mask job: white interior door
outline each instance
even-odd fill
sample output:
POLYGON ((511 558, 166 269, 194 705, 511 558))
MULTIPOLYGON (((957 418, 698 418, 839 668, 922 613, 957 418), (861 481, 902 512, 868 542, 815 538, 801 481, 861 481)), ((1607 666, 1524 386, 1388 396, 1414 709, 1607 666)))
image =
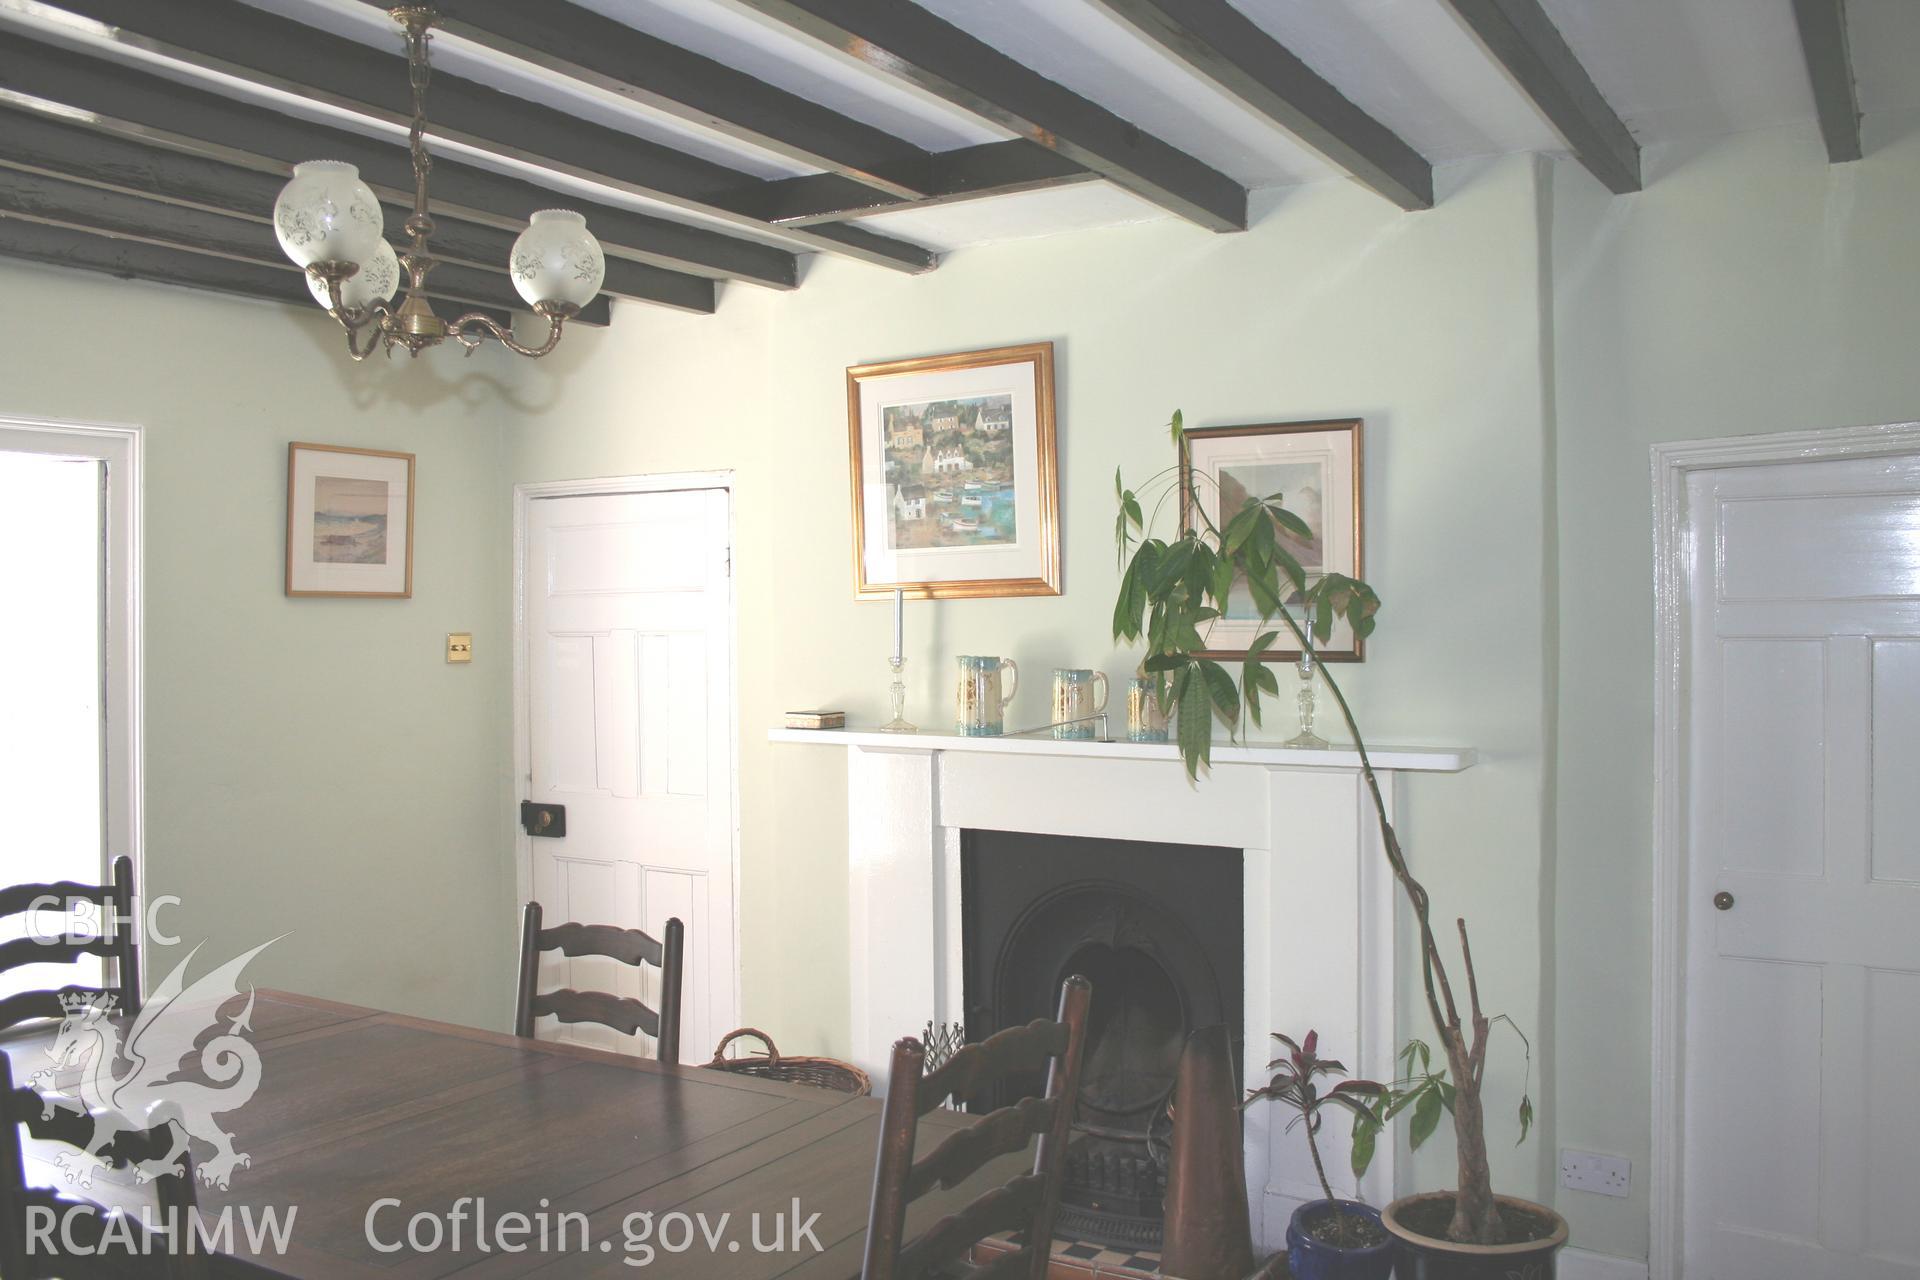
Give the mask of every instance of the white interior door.
MULTIPOLYGON (((718 1037, 737 1024, 734 882, 733 712, 728 493, 710 489, 532 498, 528 503, 523 580, 529 800, 565 806, 565 836, 529 838, 532 889, 549 925, 567 920, 642 929, 659 938, 669 917, 686 927, 682 1060, 706 1062, 718 1037)), ((636 971, 602 958, 569 959, 550 953, 543 961, 542 984, 638 996, 657 1009, 657 970, 636 971)), ((535 1034, 628 1051, 652 1052, 650 1042, 588 1024, 565 1026, 543 1018, 535 1034)))
POLYGON ((1917 1280, 1920 1272, 1920 984, 1920 459, 1908 457, 1787 463, 1696 472, 1690 478, 1687 777, 1688 868, 1683 1221, 1685 1280, 1917 1280))

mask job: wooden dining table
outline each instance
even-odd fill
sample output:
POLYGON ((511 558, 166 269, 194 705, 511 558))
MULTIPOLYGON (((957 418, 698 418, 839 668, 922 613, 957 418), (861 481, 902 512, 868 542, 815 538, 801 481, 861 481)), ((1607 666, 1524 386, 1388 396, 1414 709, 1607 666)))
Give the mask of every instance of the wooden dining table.
MULTIPOLYGON (((531 1040, 262 988, 256 994, 248 1035, 262 1061, 257 1091, 242 1107, 217 1116, 249 1159, 225 1188, 201 1185, 198 1205, 206 1218, 234 1210, 234 1238, 214 1260, 215 1275, 291 1277, 307 1280, 471 1280, 531 1276, 553 1280, 646 1274, 743 1280, 846 1280, 859 1271, 880 1113, 879 1101, 707 1069, 673 1066, 564 1043, 531 1040), (285 1249, 245 1238, 243 1212, 294 1211, 285 1249), (489 1223, 489 1246, 498 1246, 503 1218, 518 1253, 476 1243, 475 1220, 489 1223), (545 1248, 537 1241, 539 1214, 549 1226, 545 1248), (464 1204, 458 1248, 450 1229, 464 1204)), ((1018 1170, 1017 1154, 990 1164, 959 1188, 931 1193, 915 1203, 908 1227, 917 1231, 1018 1170)), ((84 1193, 62 1186, 50 1151, 29 1143, 29 1179, 129 1209, 149 1196, 128 1177, 100 1178, 84 1193)), ((53 1027, 0 1039, 18 1082, 48 1066, 53 1027)), ((921 1149, 970 1118, 937 1110, 922 1120, 921 1149)))

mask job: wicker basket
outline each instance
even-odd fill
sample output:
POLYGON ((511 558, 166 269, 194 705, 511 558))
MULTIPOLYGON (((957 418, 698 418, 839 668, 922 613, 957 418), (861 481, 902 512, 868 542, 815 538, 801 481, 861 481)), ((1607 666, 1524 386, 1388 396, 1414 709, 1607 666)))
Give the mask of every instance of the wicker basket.
POLYGON ((741 1028, 730 1033, 721 1040, 708 1067, 712 1069, 789 1083, 834 1090, 863 1097, 871 1093, 871 1082, 866 1073, 851 1064, 825 1057, 781 1057, 769 1036, 755 1028, 741 1028), (765 1047, 765 1054, 733 1059, 724 1056, 729 1044, 743 1037, 757 1038, 765 1047))

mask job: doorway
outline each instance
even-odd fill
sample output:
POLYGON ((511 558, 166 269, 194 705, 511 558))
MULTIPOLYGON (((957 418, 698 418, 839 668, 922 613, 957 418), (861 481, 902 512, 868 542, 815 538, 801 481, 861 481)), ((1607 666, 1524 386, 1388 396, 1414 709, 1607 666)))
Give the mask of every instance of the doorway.
POLYGON ((1920 1279, 1920 1098, 1910 1086, 1910 1064, 1920 1052, 1920 657, 1920 428, 1886 428, 1758 442, 1723 442, 1669 459, 1663 501, 1661 815, 1656 1067, 1673 1072, 1657 1103, 1679 1109, 1656 1117, 1655 1275, 1693 1280, 1920 1279))
MULTIPOLYGON (((522 486, 516 489, 517 598, 516 673, 516 767, 524 799, 564 817, 564 834, 521 834, 520 896, 541 902, 548 924, 567 921, 642 929, 660 938, 667 918, 679 917, 687 930, 682 1002, 682 1061, 704 1063, 721 1036, 738 1025, 736 882, 736 733, 730 491, 727 476, 701 475, 522 486)), ((541 987, 563 986, 635 996, 657 1008, 657 970, 636 971, 603 958, 543 956, 541 987)), ((535 1034, 626 1052, 651 1051, 649 1038, 543 1019, 535 1034)))
MULTIPOLYGON (((138 434, 133 430, 0 418, 0 631, 4 702, 0 709, 0 778, 4 778, 7 836, 0 844, 0 884, 62 881, 103 884, 112 858, 129 855, 140 868, 138 686, 138 434)), ((0 999, 23 990, 101 982, 102 959, 84 955, 77 966, 25 965, 0 974, 0 999)), ((0 941, 65 932, 93 934, 101 922, 52 912, 16 915, 0 923, 0 941)))

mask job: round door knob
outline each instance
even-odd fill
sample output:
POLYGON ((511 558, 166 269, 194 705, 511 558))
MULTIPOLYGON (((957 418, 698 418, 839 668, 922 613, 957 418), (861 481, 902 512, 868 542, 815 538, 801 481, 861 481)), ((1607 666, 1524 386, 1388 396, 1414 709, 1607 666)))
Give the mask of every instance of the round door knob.
POLYGON ((1731 893, 1723 890, 1715 894, 1713 898, 1713 904, 1717 910, 1724 912, 1732 909, 1735 904, 1735 898, 1731 893))
MULTIPOLYGON (((549 829, 553 823, 553 815, 551 811, 546 809, 541 809, 538 813, 536 820, 536 828, 543 831, 549 829)), ((1729 897, 1729 906, 1732 901, 1729 897)))

